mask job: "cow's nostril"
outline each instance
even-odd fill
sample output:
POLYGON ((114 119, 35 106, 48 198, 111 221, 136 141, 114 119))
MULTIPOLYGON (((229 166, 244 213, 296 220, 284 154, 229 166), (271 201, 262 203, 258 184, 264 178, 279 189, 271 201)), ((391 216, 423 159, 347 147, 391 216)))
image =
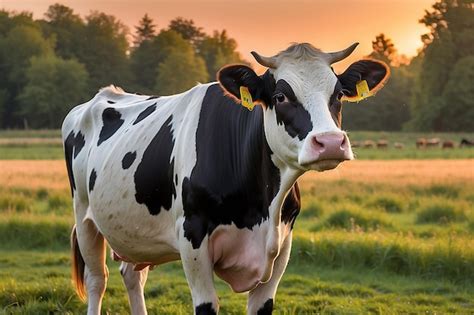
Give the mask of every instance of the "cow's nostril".
POLYGON ((320 149, 324 148, 324 143, 318 141, 317 138, 318 137, 314 137, 312 138, 313 146, 316 148, 322 148, 320 149))
POLYGON ((343 150, 345 150, 347 140, 345 135, 342 140, 340 148, 343 150))

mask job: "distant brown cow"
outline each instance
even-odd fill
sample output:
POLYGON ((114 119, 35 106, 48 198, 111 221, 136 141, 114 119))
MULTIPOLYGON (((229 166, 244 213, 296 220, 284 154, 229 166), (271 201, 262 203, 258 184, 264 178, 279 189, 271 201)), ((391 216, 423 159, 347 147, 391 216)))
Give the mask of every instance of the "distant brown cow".
POLYGON ((357 148, 361 146, 361 145, 360 141, 352 141, 351 143, 351 147, 353 148, 357 148))
POLYGON ((426 147, 431 148, 439 147, 440 145, 440 139, 438 138, 431 138, 426 141, 426 147))
POLYGON ((377 148, 387 148, 388 146, 388 141, 386 140, 380 140, 378 141, 377 142, 377 148))
POLYGON ((395 142, 394 145, 395 148, 398 149, 402 149, 404 148, 404 144, 399 142, 395 142))
POLYGON ((363 143, 363 147, 366 148, 374 148, 376 144, 375 143, 374 141, 370 140, 365 140, 363 143))
POLYGON ((416 142, 416 147, 418 148, 422 148, 426 147, 426 142, 428 141, 424 138, 418 138, 416 142))
POLYGON ((456 147, 455 146, 453 141, 449 140, 445 140, 444 142, 443 140, 442 147, 443 149, 452 148, 456 147))

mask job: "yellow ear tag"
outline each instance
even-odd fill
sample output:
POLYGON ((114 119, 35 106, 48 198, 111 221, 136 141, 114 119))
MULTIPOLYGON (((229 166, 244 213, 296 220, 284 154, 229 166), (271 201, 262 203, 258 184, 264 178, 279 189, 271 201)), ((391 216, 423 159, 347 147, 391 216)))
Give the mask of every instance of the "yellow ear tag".
POLYGON ((249 111, 252 111, 255 105, 254 104, 250 93, 247 87, 243 86, 240 86, 240 90, 241 100, 242 106, 246 107, 249 111))
POLYGON ((361 100, 366 98, 370 96, 370 91, 366 80, 361 80, 363 81, 359 81, 356 85, 357 94, 359 99, 361 100))

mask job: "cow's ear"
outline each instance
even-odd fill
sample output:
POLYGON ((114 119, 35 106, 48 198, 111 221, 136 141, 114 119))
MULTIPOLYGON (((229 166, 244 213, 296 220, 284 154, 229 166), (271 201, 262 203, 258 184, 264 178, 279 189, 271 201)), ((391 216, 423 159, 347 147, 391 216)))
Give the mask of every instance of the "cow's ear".
POLYGON ((247 87, 254 101, 258 101, 262 102, 264 99, 264 83, 261 77, 258 76, 250 67, 243 65, 232 65, 221 68, 217 75, 217 79, 225 91, 232 95, 236 98, 240 100, 241 99, 240 88, 241 86, 247 87))
POLYGON ((337 76, 342 85, 344 95, 343 100, 351 102, 356 102, 373 95, 384 86, 390 75, 390 68, 384 62, 376 60, 366 59, 352 63, 343 74, 337 76), (367 82, 366 86, 363 81, 367 82))

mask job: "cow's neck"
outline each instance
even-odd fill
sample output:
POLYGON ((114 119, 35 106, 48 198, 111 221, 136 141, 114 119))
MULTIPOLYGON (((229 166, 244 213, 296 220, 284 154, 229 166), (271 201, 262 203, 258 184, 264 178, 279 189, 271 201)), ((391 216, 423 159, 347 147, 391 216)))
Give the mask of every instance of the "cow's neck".
POLYGON ((275 193, 275 203, 281 206, 282 199, 295 183, 297 179, 302 173, 300 170, 296 170, 290 167, 285 163, 278 158, 271 150, 266 139, 265 130, 262 131, 263 136, 262 143, 262 148, 264 148, 264 152, 262 155, 262 162, 261 164, 263 176, 269 172, 270 170, 274 168, 278 169, 279 176, 279 180, 277 190, 273 193, 275 193))
POLYGON ((239 229, 247 228, 252 229, 270 219, 271 224, 269 241, 272 247, 279 245, 280 233, 281 206, 286 195, 296 179, 290 172, 276 161, 266 141, 263 123, 263 111, 261 107, 257 107, 251 112, 239 105, 232 99, 224 95, 220 85, 210 85, 203 100, 196 132, 196 162, 189 176, 183 177, 182 196, 185 219, 184 228, 201 224, 206 227, 199 233, 190 229, 186 237, 192 241, 195 248, 199 247, 204 237, 204 232, 210 235, 217 226, 234 224, 239 229))
MULTIPOLYGON (((275 165, 279 168, 280 174, 280 181, 279 186, 274 198, 269 206, 269 217, 273 219, 274 226, 278 226, 284 217, 292 216, 292 213, 284 213, 283 205, 288 194, 297 181, 298 177, 302 175, 302 172, 289 167, 274 156, 272 156, 275 165)), ((285 209, 291 212, 293 209, 285 209)))
MULTIPOLYGON (((248 120, 256 121, 250 125, 256 126, 250 130, 245 130, 239 124, 235 125, 236 130, 244 130, 246 131, 237 133, 241 137, 238 141, 245 144, 241 160, 237 162, 244 170, 245 178, 250 181, 258 180, 260 189, 263 197, 263 207, 268 209, 268 214, 270 218, 274 220, 274 225, 278 226, 281 220, 281 211, 285 198, 299 176, 302 175, 302 171, 291 168, 274 154, 268 144, 263 121, 263 109, 258 107, 249 115, 244 124, 248 126, 248 120)), ((248 114, 245 109, 244 115, 248 114)))

